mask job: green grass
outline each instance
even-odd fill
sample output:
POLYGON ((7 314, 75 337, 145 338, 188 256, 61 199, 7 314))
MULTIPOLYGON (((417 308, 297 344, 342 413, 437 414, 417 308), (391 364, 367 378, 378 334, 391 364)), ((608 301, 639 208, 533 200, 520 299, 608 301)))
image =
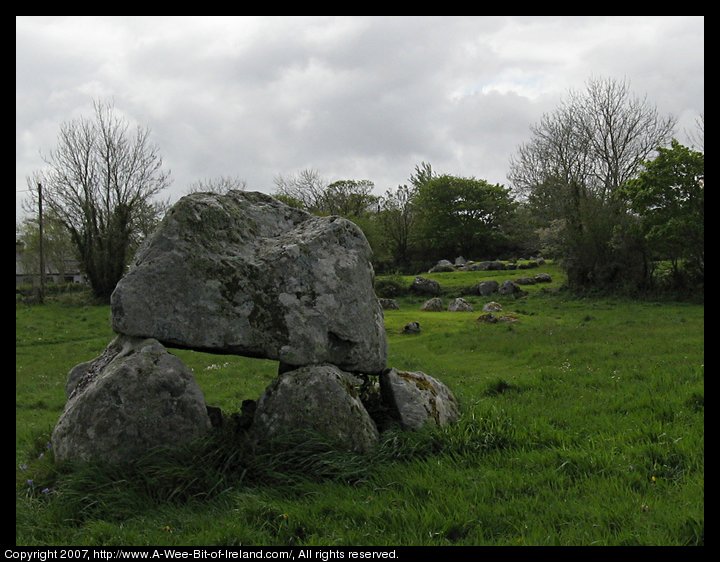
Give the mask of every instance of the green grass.
MULTIPOLYGON (((504 279, 550 271, 554 283, 524 287, 531 293, 521 300, 494 298, 520 319, 514 324, 476 323, 478 313, 419 312, 423 298, 399 298, 400 311, 385 311, 391 366, 425 371, 449 385, 461 402, 464 417, 453 427, 415 433, 386 432, 378 449, 367 457, 333 452, 321 442, 309 440, 301 447, 278 446, 251 457, 221 433, 176 453, 150 456, 133 467, 66 467, 59 472, 44 444, 63 407, 65 375, 74 364, 94 358, 111 338, 108 307, 51 304, 16 307, 16 434, 17 478, 16 537, 19 544, 136 545, 464 545, 692 545, 704 543, 704 310, 701 305, 603 299, 576 299, 556 290, 563 280, 554 266, 530 270, 431 274, 443 285, 445 299, 458 295, 461 288, 487 278, 504 279), (401 335, 403 324, 417 319, 423 331, 416 335, 401 335)), ((256 398, 276 374, 275 362, 176 350, 193 371, 209 402, 233 413, 244 398, 256 398)), ((479 310, 486 298, 466 297, 479 310)))
MULTIPOLYGON (((550 289, 556 289, 565 283, 565 275, 558 266, 549 262, 537 268, 518 270, 480 271, 463 271, 436 273, 422 273, 417 276, 437 281, 441 288, 441 295, 457 297, 461 295, 463 290, 471 288, 481 281, 494 280, 501 284, 504 280, 512 280, 524 277, 533 277, 539 273, 549 273, 553 279, 553 283, 542 283, 534 285, 526 285, 521 288, 530 294, 537 292, 545 292, 550 289)), ((396 280, 404 284, 408 289, 416 275, 394 275, 381 277, 396 280)))

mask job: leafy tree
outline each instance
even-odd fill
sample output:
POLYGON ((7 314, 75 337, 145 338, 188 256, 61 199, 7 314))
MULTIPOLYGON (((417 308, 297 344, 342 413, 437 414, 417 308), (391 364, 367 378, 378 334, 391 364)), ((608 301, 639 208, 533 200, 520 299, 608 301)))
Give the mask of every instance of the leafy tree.
POLYGON ((45 208, 57 218, 69 232, 83 268, 97 297, 107 300, 124 272, 130 250, 142 234, 138 229, 154 220, 163 206, 152 199, 170 184, 169 173, 163 169, 158 147, 150 142, 150 129, 138 126, 133 130, 127 120, 119 115, 110 104, 95 102, 93 120, 84 117, 61 124, 56 147, 46 159, 47 169, 35 174, 28 184, 34 187, 40 181, 43 186, 43 201, 45 208))
POLYGON ((498 184, 494 185, 479 179, 441 175, 432 178, 419 186, 415 204, 419 214, 419 230, 424 244, 432 253, 431 258, 451 258, 459 254, 475 257, 485 256, 494 257, 500 243, 505 239, 505 229, 512 215, 515 205, 508 189, 498 184))
POLYGON ((368 180, 339 180, 328 185, 324 190, 322 208, 322 212, 332 215, 337 215, 349 218, 365 216, 369 211, 377 211, 378 197, 373 195, 374 183, 368 180))
POLYGON ((641 216, 644 236, 657 258, 671 260, 674 279, 680 280, 681 261, 684 261, 686 271, 700 278, 704 277, 704 154, 693 150, 673 140, 670 148, 660 148, 658 156, 653 160, 645 162, 644 169, 637 178, 627 183, 624 191, 630 201, 631 208, 641 216))
POLYGON ((423 161, 421 164, 415 166, 415 168, 409 179, 410 184, 416 189, 423 185, 435 177, 437 177, 430 164, 423 161))
MULTIPOLYGON (((545 225, 553 224, 563 241, 560 257, 568 274, 568 282, 576 287, 602 286, 607 288, 616 281, 626 285, 631 271, 621 274, 613 264, 628 264, 648 259, 628 209, 621 187, 638 174, 644 162, 660 147, 669 141, 674 125, 673 118, 662 116, 645 98, 634 95, 627 82, 610 79, 590 79, 583 92, 572 92, 553 113, 545 114, 539 123, 531 127, 532 139, 520 147, 511 161, 509 177, 516 192, 528 202, 545 225)), ((646 277, 640 276, 633 281, 639 286, 646 283, 646 277)), ((633 272, 648 271, 647 266, 632 268, 633 272)))
POLYGON ((415 204, 417 189, 402 185, 394 191, 388 190, 382 201, 380 210, 377 216, 382 232, 385 244, 394 264, 400 267, 406 267, 410 262, 415 236, 415 228, 417 224, 418 215, 415 204))

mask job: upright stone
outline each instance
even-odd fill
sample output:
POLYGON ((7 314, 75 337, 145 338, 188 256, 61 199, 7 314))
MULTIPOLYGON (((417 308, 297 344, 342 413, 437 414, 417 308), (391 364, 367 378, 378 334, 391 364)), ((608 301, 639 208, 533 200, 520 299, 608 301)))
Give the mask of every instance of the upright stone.
POLYGON ((417 276, 413 281, 410 287, 410 292, 419 295, 432 296, 436 296, 440 294, 440 285, 437 281, 417 276))
POLYGON ((395 412, 402 426, 407 429, 418 430, 428 423, 442 426, 456 421, 459 417, 459 407, 456 399, 448 387, 438 380, 421 372, 412 372, 400 371, 394 368, 388 370, 380 376, 380 384, 382 396, 395 412))
POLYGON ((421 311, 436 312, 440 312, 444 310, 443 304, 442 300, 438 297, 433 298, 428 300, 422 305, 420 309, 421 311))
POLYGON ((478 294, 482 296, 487 296, 493 293, 498 291, 499 286, 498 282, 493 280, 479 282, 475 289, 478 294))
POLYGON ((197 193, 185 196, 173 206, 151 237, 144 243, 128 273, 120 281, 111 298, 114 331, 138 337, 152 337, 170 346, 275 359, 292 366, 332 363, 347 371, 377 373, 386 367, 386 342, 382 311, 374 292, 370 248, 361 230, 353 223, 340 217, 317 217, 286 205, 263 193, 232 191, 227 194, 197 193))
POLYGON ((457 298, 450 302, 448 309, 449 312, 472 312, 474 307, 464 299, 460 298, 457 298))
POLYGON ((502 295, 508 295, 521 296, 526 294, 517 284, 510 280, 506 280, 499 286, 498 293, 502 295))
POLYGON ((266 442, 275 438, 294 439, 306 439, 308 430, 320 435, 340 448, 360 452, 367 452, 377 444, 379 435, 376 427, 362 403, 356 390, 357 378, 331 365, 305 367, 282 374, 269 386, 257 403, 252 430, 257 442, 266 442))
POLYGON ((155 447, 180 445, 204 434, 211 426, 202 392, 195 381, 191 371, 176 357, 169 354, 157 340, 117 336, 99 357, 71 371, 66 389, 69 397, 64 410, 52 434, 52 444, 56 459, 60 461, 68 460, 121 462, 133 460, 155 447))

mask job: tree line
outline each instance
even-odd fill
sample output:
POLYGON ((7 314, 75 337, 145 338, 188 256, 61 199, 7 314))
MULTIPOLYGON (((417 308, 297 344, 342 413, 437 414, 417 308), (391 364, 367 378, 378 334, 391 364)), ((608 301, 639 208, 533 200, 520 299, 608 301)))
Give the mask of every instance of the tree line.
MULTIPOLYGON (((627 82, 610 79, 589 79, 584 90, 570 92, 557 108, 531 127, 529 138, 510 159, 508 187, 481 179, 436 172, 430 163, 418 163, 405 183, 378 195, 372 180, 346 179, 330 182, 313 169, 275 177, 274 196, 288 204, 318 215, 340 215, 360 225, 373 250, 376 271, 414 274, 425 270, 440 259, 506 259, 538 254, 557 259, 567 273, 571 289, 635 293, 667 289, 676 292, 702 290, 704 281, 704 121, 700 116, 692 149, 673 139, 675 119, 662 115, 646 98, 635 95, 627 82)), ((169 204, 156 198, 171 182, 147 127, 133 127, 108 104, 97 102, 93 118, 82 118, 62 124, 56 148, 46 158, 46 168, 33 174, 28 181, 31 188, 42 181, 53 249, 72 247, 97 297, 107 300, 141 241, 151 232, 169 204)), ((240 177, 218 177, 195 182, 187 190, 220 192, 247 187, 240 177)), ((20 228, 28 250, 36 245, 37 226, 30 218, 20 228)))

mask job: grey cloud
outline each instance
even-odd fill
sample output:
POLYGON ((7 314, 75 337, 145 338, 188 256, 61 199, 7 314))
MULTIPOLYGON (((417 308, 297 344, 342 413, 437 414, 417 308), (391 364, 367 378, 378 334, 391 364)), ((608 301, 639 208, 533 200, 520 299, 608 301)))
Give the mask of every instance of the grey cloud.
POLYGON ((422 159, 441 171, 482 177, 504 183, 509 155, 528 137, 530 125, 555 106, 568 87, 580 88, 591 73, 625 77, 665 111, 690 115, 703 106, 703 18, 673 20, 602 17, 360 17, 206 18, 124 17, 62 18, 20 17, 16 24, 16 145, 17 189, 24 186, 24 177, 41 164, 36 153, 52 148, 60 122, 91 112, 92 96, 113 97, 117 108, 130 118, 150 126, 175 179, 172 194, 176 198, 195 179, 223 174, 245 176, 251 188, 271 191, 273 176, 313 166, 330 179, 351 177, 375 180, 379 192, 403 182, 422 159), (637 37, 616 40, 637 24, 637 37))

